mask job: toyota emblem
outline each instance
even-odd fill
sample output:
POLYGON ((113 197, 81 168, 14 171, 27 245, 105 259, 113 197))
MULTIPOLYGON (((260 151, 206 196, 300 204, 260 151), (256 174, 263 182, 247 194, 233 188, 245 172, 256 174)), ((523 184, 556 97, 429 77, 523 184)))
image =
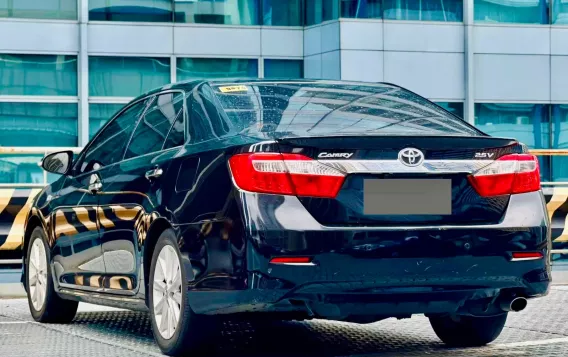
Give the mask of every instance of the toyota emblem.
POLYGON ((424 160, 424 155, 420 150, 413 148, 405 148, 400 151, 398 155, 398 159, 405 165, 410 166, 417 166, 421 164, 424 160))

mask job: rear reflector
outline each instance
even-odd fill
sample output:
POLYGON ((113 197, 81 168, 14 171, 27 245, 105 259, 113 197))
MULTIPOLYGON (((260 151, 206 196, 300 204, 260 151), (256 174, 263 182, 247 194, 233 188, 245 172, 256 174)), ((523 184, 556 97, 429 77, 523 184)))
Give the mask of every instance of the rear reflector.
POLYGON ((310 264, 312 259, 309 257, 275 257, 277 258, 272 258, 270 261, 271 264, 310 264))
POLYGON ((510 154, 502 157, 468 177, 471 184, 480 195, 486 197, 510 194, 514 194, 537 191, 540 189, 540 180, 539 165, 536 156, 527 154, 510 154))
POLYGON ((543 254, 539 252, 513 252, 512 255, 512 260, 514 261, 529 260, 534 260, 541 259, 543 258, 543 254))
POLYGON ((240 189, 253 192, 316 197, 334 198, 343 184, 344 178, 344 173, 303 155, 295 154, 263 153, 246 153, 232 156, 229 160, 229 164, 235 183, 240 189))

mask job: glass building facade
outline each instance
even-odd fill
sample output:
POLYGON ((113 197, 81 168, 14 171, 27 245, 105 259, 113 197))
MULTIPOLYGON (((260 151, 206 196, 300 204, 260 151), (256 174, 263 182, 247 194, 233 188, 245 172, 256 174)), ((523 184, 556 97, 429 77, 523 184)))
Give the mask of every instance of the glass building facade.
MULTIPOLYGON (((390 82, 404 86, 434 101, 448 111, 490 134, 517 138, 533 149, 568 149, 568 89, 564 90, 563 80, 568 74, 568 52, 561 45, 568 42, 568 35, 560 31, 568 22, 568 1, 558 0, 231 0, 0 0, 0 19, 10 35, 0 41, 0 146, 24 148, 82 147, 127 101, 149 89, 173 82, 198 78, 319 78, 390 82), (466 25, 473 26, 475 41, 467 40, 466 25)), ((38 183, 46 177, 37 167, 37 154, 0 155, 0 184, 38 183)), ((541 158, 543 181, 568 181, 568 163, 563 155, 541 158)))
MULTIPOLYGON (((183 23, 229 25, 304 26, 314 25, 326 21, 341 18, 357 18, 399 20, 459 22, 463 21, 464 0, 285 0, 116 0, 88 0, 88 21, 97 21, 172 23, 183 23)), ((565 24, 568 16, 568 3, 563 0, 525 0, 519 1, 497 0, 465 0, 473 2, 475 22, 539 24, 565 24)), ((78 0, 1 0, 0 5, 0 17, 5 18, 63 20, 77 20, 79 17, 78 0)))

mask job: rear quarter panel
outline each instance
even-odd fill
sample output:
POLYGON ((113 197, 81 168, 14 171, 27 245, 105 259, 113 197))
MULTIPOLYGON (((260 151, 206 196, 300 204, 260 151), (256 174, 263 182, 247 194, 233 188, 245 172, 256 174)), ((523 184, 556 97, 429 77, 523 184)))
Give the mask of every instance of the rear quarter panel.
POLYGON ((167 209, 175 217, 180 249, 191 263, 194 278, 190 287, 195 289, 204 288, 238 289, 244 288, 245 274, 244 249, 245 245, 241 215, 238 207, 227 161, 234 149, 230 147, 216 149, 212 148, 198 153, 196 148, 189 148, 193 152, 176 159, 171 168, 176 178, 164 192, 168 196, 163 198, 167 205, 167 209))

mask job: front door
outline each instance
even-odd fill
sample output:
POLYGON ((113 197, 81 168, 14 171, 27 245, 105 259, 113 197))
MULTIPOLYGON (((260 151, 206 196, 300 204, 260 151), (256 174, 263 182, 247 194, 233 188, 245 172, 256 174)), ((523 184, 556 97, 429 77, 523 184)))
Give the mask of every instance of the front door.
POLYGON ((136 294, 140 286, 139 282, 144 281, 141 255, 147 230, 152 222, 160 213, 162 185, 166 184, 163 179, 168 176, 169 162, 179 151, 184 139, 183 102, 184 96, 182 92, 167 92, 156 96, 151 105, 139 121, 125 154, 124 160, 117 164, 112 171, 107 172, 108 176, 102 179, 106 182, 103 188, 105 194, 100 196, 99 205, 105 220, 100 220, 102 247, 109 283, 105 288, 107 292, 130 295, 136 294))
POLYGON ((114 169, 116 163, 122 160, 128 142, 141 115, 147 107, 148 100, 141 100, 124 109, 103 128, 89 144, 77 160, 70 176, 66 180, 56 196, 49 203, 52 209, 50 219, 53 227, 54 247, 53 262, 55 274, 62 287, 86 290, 103 291, 109 280, 103 256, 101 229, 107 226, 108 222, 99 206, 101 198, 109 196, 104 190, 105 180, 114 169))
POLYGON ((97 290, 100 286, 98 282, 105 271, 100 238, 96 216, 97 202, 97 191, 101 183, 99 173, 93 172, 74 177, 70 176, 65 178, 62 188, 50 198, 47 203, 50 209, 49 222, 51 222, 51 236, 54 240, 52 255, 54 272, 57 280, 61 287, 89 290, 97 290))

